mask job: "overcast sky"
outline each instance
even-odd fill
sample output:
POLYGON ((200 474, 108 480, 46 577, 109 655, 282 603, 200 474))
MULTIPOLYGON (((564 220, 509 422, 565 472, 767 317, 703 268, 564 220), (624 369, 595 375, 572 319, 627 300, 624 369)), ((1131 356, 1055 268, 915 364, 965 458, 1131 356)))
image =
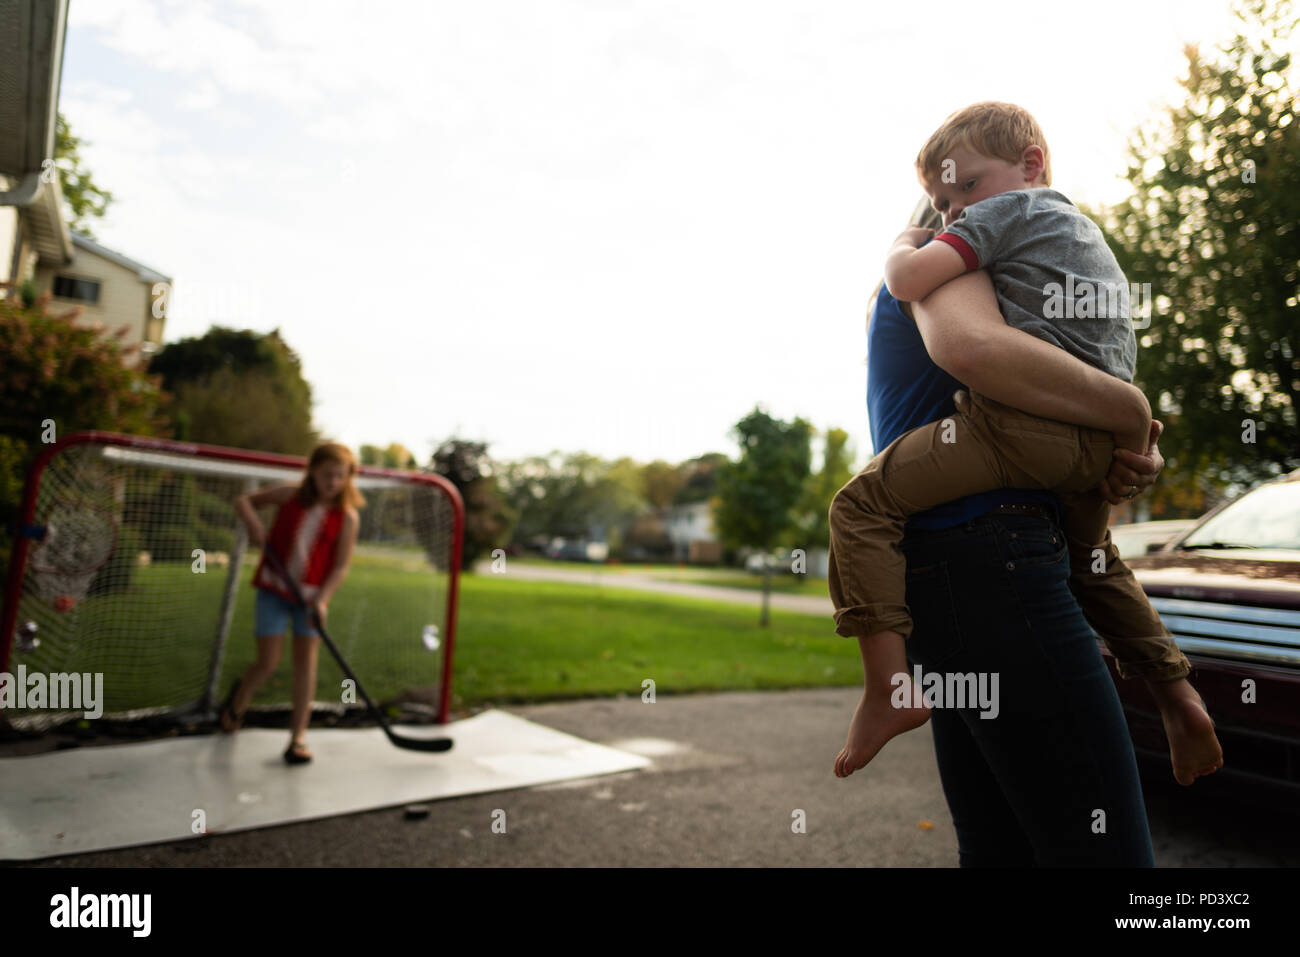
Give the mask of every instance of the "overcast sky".
POLYGON ((559 450, 676 461, 713 450, 735 454, 730 428, 758 402, 771 414, 849 430, 861 466, 870 450, 865 407, 865 306, 889 247, 920 195, 911 163, 923 141, 951 111, 984 98, 1017 101, 1037 116, 1052 152, 1054 186, 1077 202, 1112 202, 1124 196, 1125 145, 1136 126, 1153 124, 1178 96, 1186 41, 1208 50, 1234 33, 1228 0, 1099 0, 1077 5, 688 0, 684 2, 397 2, 393 0, 72 0, 60 102, 98 183, 118 200, 94 228, 102 243, 176 278, 166 341, 200 334, 213 323, 284 333, 315 391, 317 426, 347 444, 403 442, 422 460, 448 435, 485 440, 501 459, 559 450))

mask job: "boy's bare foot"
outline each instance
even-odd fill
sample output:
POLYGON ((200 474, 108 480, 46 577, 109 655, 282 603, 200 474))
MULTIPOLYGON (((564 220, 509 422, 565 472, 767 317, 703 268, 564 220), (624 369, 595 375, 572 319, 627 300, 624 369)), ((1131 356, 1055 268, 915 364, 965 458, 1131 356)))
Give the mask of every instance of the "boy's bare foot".
MULTIPOLYGON (((895 736, 920 726, 929 719, 931 709, 923 704, 912 707, 895 707, 892 701, 892 689, 881 691, 873 689, 864 692, 851 721, 846 744, 835 760, 834 771, 837 777, 845 777, 869 763, 888 740, 895 736)), ((921 691, 909 675, 907 681, 913 701, 921 701, 921 691)))
POLYGON ((1184 678, 1176 682, 1149 683, 1159 707, 1164 727, 1169 743, 1174 777, 1181 785, 1190 786, 1198 776, 1208 775, 1223 766, 1222 750, 1214 730, 1214 723, 1208 714, 1202 699, 1184 678))

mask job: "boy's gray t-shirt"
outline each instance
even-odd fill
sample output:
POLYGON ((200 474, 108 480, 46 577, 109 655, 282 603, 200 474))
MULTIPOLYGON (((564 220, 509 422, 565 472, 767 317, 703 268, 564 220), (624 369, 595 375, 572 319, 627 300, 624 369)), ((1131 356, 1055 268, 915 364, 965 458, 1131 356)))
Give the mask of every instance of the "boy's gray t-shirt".
POLYGON ((1062 194, 1048 187, 1003 192, 965 208, 960 217, 934 238, 949 243, 961 254, 969 269, 989 268, 1005 322, 1062 348, 1078 358, 1125 381, 1132 382, 1136 357, 1136 339, 1130 313, 1129 284, 1098 226, 1062 194))

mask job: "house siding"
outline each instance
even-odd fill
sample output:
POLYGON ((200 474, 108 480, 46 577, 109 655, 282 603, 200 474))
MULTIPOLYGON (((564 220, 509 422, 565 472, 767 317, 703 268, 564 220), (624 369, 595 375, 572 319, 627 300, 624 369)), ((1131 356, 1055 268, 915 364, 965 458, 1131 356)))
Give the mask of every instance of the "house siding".
MULTIPOLYGON (((138 345, 145 341, 159 342, 161 338, 161 320, 153 320, 150 310, 151 288, 135 271, 99 256, 89 250, 77 248, 72 264, 57 267, 41 264, 37 269, 37 280, 41 291, 51 291, 56 275, 94 281, 100 284, 99 302, 95 304, 55 296, 51 296, 51 306, 68 307, 81 306, 82 312, 76 321, 78 325, 89 326, 97 322, 105 325, 104 336, 112 336, 123 324, 130 330, 120 339, 121 346, 138 345), (146 339, 149 332, 156 332, 152 338, 146 339), (156 330, 146 328, 151 322, 156 330)), ((131 365, 140 358, 138 353, 127 359, 131 365)))

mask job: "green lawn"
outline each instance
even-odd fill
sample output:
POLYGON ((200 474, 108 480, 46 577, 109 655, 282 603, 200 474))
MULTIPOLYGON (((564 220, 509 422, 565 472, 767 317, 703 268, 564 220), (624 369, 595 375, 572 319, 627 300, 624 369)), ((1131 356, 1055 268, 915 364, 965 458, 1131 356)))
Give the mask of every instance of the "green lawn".
MULTIPOLYGON (((566 583, 523 581, 506 576, 462 574, 451 707, 455 710, 482 704, 641 693, 644 680, 653 679, 657 695, 694 691, 847 685, 862 681, 857 646, 834 634, 832 618, 772 610, 769 627, 758 626, 758 607, 566 583)), ((156 563, 135 570, 129 592, 85 599, 66 618, 81 625, 80 637, 58 634, 59 615, 42 610, 42 650, 13 660, 33 670, 105 672, 105 711, 177 704, 198 699, 205 683, 226 570, 194 574, 187 563, 156 563)), ((406 688, 437 684, 441 654, 428 651, 421 640, 424 625, 441 621, 441 597, 417 555, 357 550, 349 577, 330 604, 327 628, 373 697, 384 698, 406 688)), ((252 562, 244 564, 218 691, 220 697, 254 657, 252 562)), ((286 645, 279 670, 254 699, 256 704, 287 703, 291 688, 290 648, 286 645)), ((316 700, 338 700, 342 675, 326 648, 321 648, 316 700)))
MULTIPOLYGON (((28 596, 24 607, 39 620, 42 646, 36 654, 19 658, 32 671, 103 672, 106 713, 150 707, 172 707, 200 699, 206 685, 227 569, 211 565, 203 575, 192 572, 190 562, 156 562, 133 570, 129 590, 84 598, 71 613, 60 615, 28 596)), ((445 599, 418 552, 383 551, 359 546, 347 580, 330 604, 326 628, 373 697, 387 697, 405 688, 438 684, 440 656, 423 647, 423 626, 442 622, 445 599)), ((256 656, 252 559, 243 564, 217 692, 219 699, 256 656)), ((286 641, 279 670, 259 689, 254 704, 287 703, 291 693, 291 645, 286 641)), ((320 648, 316 700, 338 702, 343 675, 326 648, 320 648)))
POLYGON ((713 690, 784 688, 853 684, 863 679, 857 647, 834 633, 830 614, 824 618, 773 610, 769 627, 758 626, 758 609, 726 603, 596 588, 580 584, 519 581, 505 576, 475 575, 462 578, 460 635, 454 658, 455 707, 487 701, 529 701, 622 693, 640 695, 642 680, 654 679, 657 694, 713 690))

